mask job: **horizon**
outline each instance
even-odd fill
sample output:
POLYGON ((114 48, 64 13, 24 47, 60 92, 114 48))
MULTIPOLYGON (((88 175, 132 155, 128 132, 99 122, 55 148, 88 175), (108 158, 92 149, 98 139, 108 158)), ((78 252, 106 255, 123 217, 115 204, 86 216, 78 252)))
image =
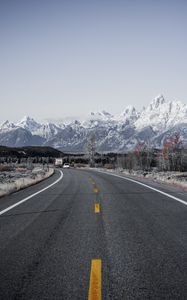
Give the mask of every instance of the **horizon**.
POLYGON ((1 50, 0 63, 0 80, 1 84, 0 95, 1 114, 0 121, 5 119, 18 120, 24 115, 31 115, 37 119, 44 119, 49 118, 56 119, 87 115, 92 111, 99 111, 106 110, 113 114, 119 113, 130 104, 140 110, 142 106, 146 106, 158 93, 164 94, 167 99, 179 100, 186 103, 187 62, 186 58, 187 48, 187 38, 186 34, 187 22, 186 14, 187 10, 187 2, 182 0, 149 1, 145 0, 139 1, 98 1, 62 1, 56 0, 52 2, 48 0, 26 2, 22 0, 15 1, 1 1, 0 20, 1 50))
POLYGON ((159 94, 151 100, 147 105, 148 106, 143 105, 141 109, 137 109, 135 106, 130 104, 125 107, 122 111, 115 114, 114 114, 108 110, 107 109, 99 111, 91 111, 86 115, 78 116, 68 116, 56 118, 47 118, 40 119, 31 115, 22 115, 22 117, 16 120, 8 119, 0 120, 0 126, 7 122, 8 122, 12 123, 16 125, 20 122, 27 118, 32 119, 38 123, 42 123, 43 124, 47 123, 62 124, 68 124, 75 121, 79 121, 81 122, 97 114, 101 114, 103 113, 110 114, 111 118, 115 118, 118 117, 123 114, 124 111, 128 108, 135 108, 136 112, 142 114, 140 113, 144 111, 144 108, 147 108, 154 101, 158 98, 164 97, 165 103, 174 102, 179 102, 187 106, 187 104, 180 100, 172 100, 166 99, 166 98, 163 94, 159 94))

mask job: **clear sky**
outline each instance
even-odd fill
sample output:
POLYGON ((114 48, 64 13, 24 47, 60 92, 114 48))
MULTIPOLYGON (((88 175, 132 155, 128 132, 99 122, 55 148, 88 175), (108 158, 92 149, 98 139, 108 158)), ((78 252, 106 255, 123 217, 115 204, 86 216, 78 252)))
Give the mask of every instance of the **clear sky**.
POLYGON ((0 0, 0 122, 6 119, 17 120, 24 115, 29 115, 39 119, 52 118, 61 118, 65 116, 76 116, 89 114, 91 111, 106 110, 112 113, 120 113, 127 105, 131 104, 140 109, 143 105, 147 105, 154 97, 161 93, 169 100, 180 100, 187 104, 187 0, 181 0, 91 0, 0 0))

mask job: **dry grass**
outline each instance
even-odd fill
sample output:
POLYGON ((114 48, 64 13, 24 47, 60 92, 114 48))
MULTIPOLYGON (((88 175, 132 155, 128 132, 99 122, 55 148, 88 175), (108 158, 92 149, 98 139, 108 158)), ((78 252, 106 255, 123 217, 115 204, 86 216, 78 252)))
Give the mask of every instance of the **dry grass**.
POLYGON ((105 164, 104 167, 105 169, 109 169, 110 170, 114 169, 114 166, 111 164, 105 164))
POLYGON ((8 171, 6 172, 11 171, 13 170, 13 167, 6 165, 0 165, 0 172, 5 172, 8 171))
POLYGON ((44 173, 39 173, 41 174, 36 175, 32 178, 33 177, 29 177, 19 178, 12 182, 2 184, 0 184, 0 197, 14 192, 25 188, 35 184, 49 177, 54 173, 54 169, 50 168, 48 172, 44 173))

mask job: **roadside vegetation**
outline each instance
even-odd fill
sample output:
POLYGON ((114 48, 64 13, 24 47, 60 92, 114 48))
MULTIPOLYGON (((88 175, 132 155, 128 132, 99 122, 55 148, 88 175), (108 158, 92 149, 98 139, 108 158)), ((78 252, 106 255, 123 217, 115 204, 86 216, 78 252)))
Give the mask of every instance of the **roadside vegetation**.
POLYGON ((0 165, 0 197, 1 197, 27 187, 35 184, 49 177, 54 173, 54 169, 48 166, 44 167, 42 166, 44 165, 30 166, 23 165, 8 166, 4 166, 0 165))
POLYGON ((63 164, 68 163, 72 167, 89 167, 100 168, 126 174, 128 175, 151 179, 162 182, 168 182, 174 184, 179 184, 185 187, 187 186, 187 147, 183 145, 178 135, 173 136, 168 138, 162 149, 157 149, 149 147, 149 145, 145 143, 139 143, 134 150, 124 153, 98 153, 96 150, 97 147, 95 138, 93 135, 88 142, 87 150, 83 153, 63 153, 62 151, 54 149, 50 147, 35 147, 13 148, 4 147, 0 146, 0 196, 6 192, 14 191, 44 179, 46 177, 51 175, 52 170, 54 167, 55 159, 60 157, 63 161, 63 164))
POLYGON ((52 148, 48 147, 35 147, 13 148, 5 147, 1 146, 0 149, 0 197, 11 193, 35 184, 51 176, 54 172, 53 162, 55 157, 60 157, 62 154, 62 152, 52 148))

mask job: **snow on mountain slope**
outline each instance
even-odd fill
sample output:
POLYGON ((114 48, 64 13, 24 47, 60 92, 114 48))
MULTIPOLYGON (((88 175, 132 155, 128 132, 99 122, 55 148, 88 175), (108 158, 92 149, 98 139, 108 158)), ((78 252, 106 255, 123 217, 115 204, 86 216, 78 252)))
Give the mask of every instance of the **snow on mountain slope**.
POLYGON ((92 112, 88 118, 82 121, 74 120, 68 123, 57 124, 53 123, 46 123, 42 124, 29 117, 25 117, 19 122, 15 124, 5 121, 0 127, 0 144, 9 146, 32 145, 47 145, 67 151, 76 152, 82 152, 86 150, 86 146, 90 136, 94 134, 96 138, 97 147, 97 151, 128 151, 134 149, 138 143, 147 143, 156 147, 162 147, 168 135, 179 134, 184 144, 187 144, 187 106, 179 101, 166 101, 162 95, 159 95, 145 108, 140 113, 132 106, 128 106, 120 115, 113 115, 105 111, 97 112, 92 112))
POLYGON ((113 116, 109 113, 103 110, 104 111, 98 112, 91 112, 91 116, 95 119, 99 119, 106 120, 111 119, 113 116))
POLYGON ((33 135, 27 130, 23 128, 19 127, 17 127, 12 130, 6 131, 0 131, 0 145, 2 145, 12 147, 32 146, 37 146, 42 145, 44 141, 41 137, 33 135))
POLYGON ((61 130, 61 128, 56 125, 52 123, 45 123, 47 124, 42 124, 34 133, 34 134, 44 138, 47 140, 49 140, 59 133, 61 130))
POLYGON ((187 106, 179 101, 171 101, 167 102, 162 95, 159 95, 150 103, 146 109, 144 109, 135 123, 135 125, 137 129, 141 129, 147 126, 151 126, 155 131, 160 132, 168 129, 180 122, 183 121, 181 122, 187 123, 187 106))
POLYGON ((152 139, 152 145, 157 148, 162 148, 164 144, 165 143, 166 143, 169 138, 178 135, 179 137, 179 142, 186 146, 187 142, 187 124, 185 123, 179 123, 167 130, 156 136, 152 139))
POLYGON ((127 125, 132 124, 138 119, 139 115, 139 114, 133 106, 129 105, 130 106, 127 106, 125 110, 118 116, 115 116, 115 120, 123 123, 127 125))
POLYGON ((19 127, 23 128, 27 130, 33 134, 38 130, 41 128, 41 124, 37 123, 34 119, 29 117, 30 116, 24 116, 22 120, 17 123, 16 126, 19 127))
POLYGON ((105 111, 100 111, 102 112, 91 112, 91 113, 85 121, 80 122, 81 126, 83 126, 85 128, 92 128, 105 125, 106 124, 110 124, 108 123, 113 122, 113 116, 109 113, 105 111))
POLYGON ((37 135, 48 140, 58 133, 60 130, 61 132, 61 128, 55 124, 51 123, 41 124, 35 121, 34 119, 27 116, 25 116, 21 121, 16 124, 16 127, 20 127, 25 129, 27 130, 34 135, 37 135))
POLYGON ((0 126, 0 132, 7 132, 15 129, 18 127, 13 123, 12 123, 7 120, 8 121, 3 122, 0 126))

